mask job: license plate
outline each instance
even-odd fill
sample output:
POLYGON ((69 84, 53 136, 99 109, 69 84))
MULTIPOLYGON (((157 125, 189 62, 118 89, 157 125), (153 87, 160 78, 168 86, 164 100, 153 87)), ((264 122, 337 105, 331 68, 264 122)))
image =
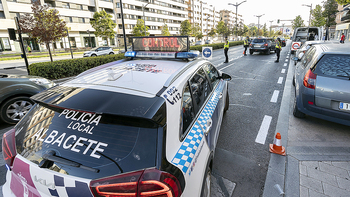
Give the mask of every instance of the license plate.
POLYGON ((261 45, 257 45, 256 43, 255 47, 261 47, 261 45))
POLYGON ((340 102, 339 107, 341 110, 350 110, 350 103, 344 103, 340 102))

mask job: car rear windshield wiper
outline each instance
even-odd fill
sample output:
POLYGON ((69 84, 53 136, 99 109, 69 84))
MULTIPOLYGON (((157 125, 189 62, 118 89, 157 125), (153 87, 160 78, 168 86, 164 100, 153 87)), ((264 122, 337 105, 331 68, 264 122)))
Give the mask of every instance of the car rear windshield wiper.
POLYGON ((345 73, 346 75, 347 76, 341 75, 336 75, 339 77, 345 77, 349 79, 350 81, 350 74, 343 70, 337 69, 337 71, 340 71, 345 73))
POLYGON ((96 169, 91 167, 85 166, 79 163, 59 156, 56 156, 54 151, 49 151, 49 152, 45 154, 42 156, 43 160, 43 161, 40 162, 39 167, 42 168, 46 168, 51 167, 54 162, 66 165, 83 169, 97 173, 99 172, 99 169, 96 169))

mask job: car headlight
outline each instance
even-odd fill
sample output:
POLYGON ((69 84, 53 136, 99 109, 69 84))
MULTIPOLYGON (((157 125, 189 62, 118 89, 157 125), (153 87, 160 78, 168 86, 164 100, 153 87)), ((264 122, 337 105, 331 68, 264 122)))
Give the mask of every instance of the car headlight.
POLYGON ((37 84, 38 85, 45 85, 53 83, 49 80, 44 78, 33 78, 29 79, 29 80, 37 84))

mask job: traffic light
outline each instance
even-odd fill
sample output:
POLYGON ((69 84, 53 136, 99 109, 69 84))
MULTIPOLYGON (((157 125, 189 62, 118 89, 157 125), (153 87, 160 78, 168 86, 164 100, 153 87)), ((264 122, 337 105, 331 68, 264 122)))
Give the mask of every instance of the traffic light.
POLYGON ((280 21, 280 19, 278 19, 277 22, 278 24, 280 21))

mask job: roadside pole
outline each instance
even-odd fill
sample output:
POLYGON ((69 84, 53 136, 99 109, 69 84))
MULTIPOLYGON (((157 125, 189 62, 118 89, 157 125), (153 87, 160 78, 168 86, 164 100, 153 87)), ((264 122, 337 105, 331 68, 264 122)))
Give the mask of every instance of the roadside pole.
POLYGON ((22 55, 25 61, 27 72, 29 76, 30 74, 28 60, 26 54, 26 52, 24 46, 22 37, 21 33, 21 29, 19 24, 18 19, 17 17, 13 17, 15 18, 15 22, 17 27, 19 38, 20 45, 23 53, 22 55))

